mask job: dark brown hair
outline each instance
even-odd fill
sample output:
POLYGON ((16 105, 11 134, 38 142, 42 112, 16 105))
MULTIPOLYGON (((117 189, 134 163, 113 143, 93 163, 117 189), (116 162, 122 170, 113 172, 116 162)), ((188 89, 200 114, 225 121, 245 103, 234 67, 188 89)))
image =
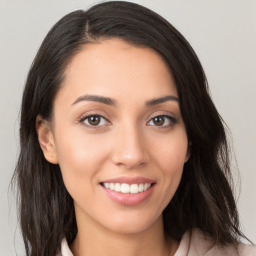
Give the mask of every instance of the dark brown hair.
POLYGON ((179 240, 184 232, 195 227, 210 235, 217 244, 236 244, 240 237, 244 237, 239 228, 239 223, 236 205, 230 185, 231 175, 229 160, 229 151, 223 122, 214 105, 209 95, 206 77, 197 56, 187 41, 172 25, 159 15, 148 9, 137 4, 120 1, 112 1, 93 6, 87 11, 78 10, 65 16, 54 25, 44 40, 35 58, 28 75, 22 101, 20 129, 20 153, 16 168, 14 177, 17 181, 19 190, 19 206, 21 227, 27 255, 37 256, 41 255, 54 256, 60 248, 61 240, 66 236, 68 243, 72 243, 75 238, 77 231, 73 202, 64 185, 59 166, 47 162, 39 145, 35 126, 36 116, 40 114, 46 120, 51 120, 54 99, 64 79, 64 72, 71 59, 81 48, 85 43, 111 38, 120 38, 134 45, 151 48, 161 55, 163 59, 168 65, 173 76, 177 87, 181 111, 191 145, 191 155, 189 160, 185 165, 181 182, 173 198, 163 213, 165 231, 167 235, 179 240))

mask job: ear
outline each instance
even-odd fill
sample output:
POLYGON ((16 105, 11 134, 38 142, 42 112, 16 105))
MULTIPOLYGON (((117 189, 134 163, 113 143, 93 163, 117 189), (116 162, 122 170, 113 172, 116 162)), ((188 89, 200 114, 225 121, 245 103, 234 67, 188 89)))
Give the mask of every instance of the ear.
POLYGON ((191 150, 192 144, 189 140, 186 154, 185 162, 187 162, 189 159, 191 154, 191 150))
POLYGON ((50 126, 50 123, 42 118, 39 114, 36 118, 36 129, 39 143, 44 155, 45 159, 49 162, 53 164, 58 164, 57 152, 56 151, 55 143, 52 130, 50 126))

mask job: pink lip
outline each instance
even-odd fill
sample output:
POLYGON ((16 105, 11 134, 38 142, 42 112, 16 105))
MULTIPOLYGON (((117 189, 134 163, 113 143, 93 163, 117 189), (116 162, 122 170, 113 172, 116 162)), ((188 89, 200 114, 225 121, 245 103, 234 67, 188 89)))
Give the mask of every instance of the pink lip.
POLYGON ((141 177, 117 177, 115 178, 110 179, 106 180, 105 180, 99 183, 125 183, 130 185, 133 184, 142 184, 149 183, 153 184, 151 183, 156 183, 155 181, 147 178, 141 177))
MULTIPOLYGON (((101 187, 105 193, 110 199, 119 204, 127 206, 133 206, 138 205, 142 203, 148 199, 153 192, 155 187, 153 184, 150 188, 145 191, 135 194, 127 194, 119 192, 114 191, 106 188, 102 185, 101 187)), ((130 185, 133 184, 143 184, 148 183, 155 184, 156 182, 150 179, 149 179, 142 177, 119 177, 111 179, 105 180, 100 184, 105 183, 125 183, 130 185)))

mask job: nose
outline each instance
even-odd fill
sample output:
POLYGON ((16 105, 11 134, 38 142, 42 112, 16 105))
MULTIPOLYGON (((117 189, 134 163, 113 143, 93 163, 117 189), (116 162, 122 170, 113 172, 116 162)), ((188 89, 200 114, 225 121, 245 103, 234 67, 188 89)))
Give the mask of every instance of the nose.
POLYGON ((118 131, 115 135, 114 141, 114 145, 112 151, 112 160, 114 164, 127 169, 134 169, 142 166, 146 164, 149 158, 148 155, 146 142, 143 135, 141 131, 133 125, 134 126, 130 125, 118 130, 118 131))

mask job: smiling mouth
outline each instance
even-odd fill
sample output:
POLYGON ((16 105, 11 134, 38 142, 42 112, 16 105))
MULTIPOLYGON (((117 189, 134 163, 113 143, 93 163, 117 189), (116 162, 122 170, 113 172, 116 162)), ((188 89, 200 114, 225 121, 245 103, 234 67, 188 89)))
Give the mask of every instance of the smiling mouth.
POLYGON ((117 192, 119 192, 125 194, 137 194, 146 191, 155 184, 153 183, 147 183, 133 184, 129 184, 131 185, 124 183, 112 183, 104 182, 100 184, 107 189, 117 192))

